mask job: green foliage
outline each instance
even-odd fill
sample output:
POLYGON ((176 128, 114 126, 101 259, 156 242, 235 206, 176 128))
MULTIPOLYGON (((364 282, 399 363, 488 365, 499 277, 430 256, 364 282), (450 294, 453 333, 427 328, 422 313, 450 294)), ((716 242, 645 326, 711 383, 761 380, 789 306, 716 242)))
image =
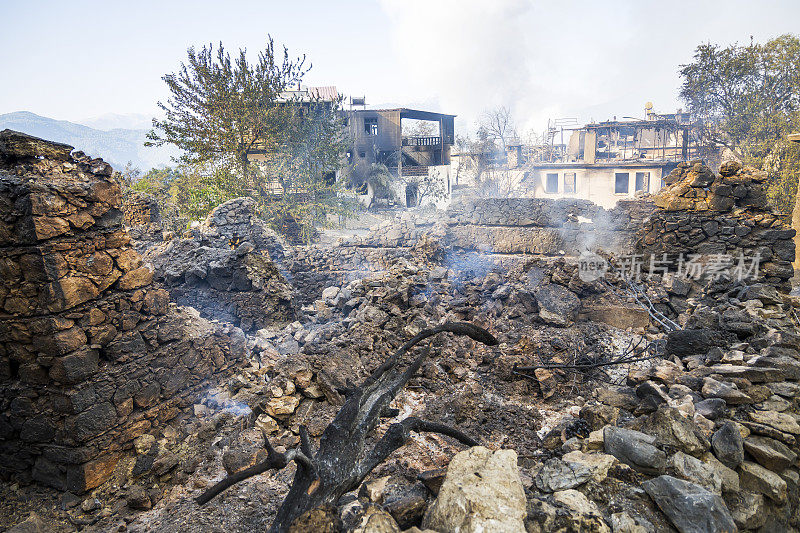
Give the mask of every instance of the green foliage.
POLYGON ((436 202, 443 199, 447 196, 447 188, 446 183, 442 180, 441 175, 438 169, 434 169, 426 174, 412 179, 414 180, 409 182, 417 185, 417 205, 422 206, 425 201, 436 202))
POLYGON ((392 183, 395 179, 385 164, 372 164, 365 177, 365 181, 372 189, 376 198, 396 200, 396 194, 392 187, 392 183))
POLYGON ((188 49, 188 63, 182 63, 179 72, 163 76, 172 95, 166 103, 157 102, 165 114, 164 120, 155 119, 146 144, 152 146, 172 144, 183 150, 182 162, 186 164, 210 164, 235 167, 245 173, 249 165, 247 155, 259 142, 269 146, 282 125, 282 112, 277 103, 283 90, 301 80, 304 74, 304 58, 290 60, 285 47, 282 60, 276 60, 272 38, 268 37, 267 47, 259 54, 257 62, 252 65, 248 63, 244 49, 234 61, 220 43, 215 55, 213 45, 205 46, 197 53, 193 47, 188 49))
POLYGON ((796 189, 799 175, 795 149, 786 142, 786 135, 800 126, 800 39, 793 35, 782 35, 763 44, 755 43, 746 46, 732 45, 724 48, 714 44, 703 44, 696 48, 693 62, 682 66, 680 73, 683 79, 681 94, 693 116, 698 120, 705 141, 728 149, 745 164, 766 170, 770 173, 770 198, 776 208, 790 211, 795 199, 791 195, 796 189))
MULTIPOLYGON (((193 220, 203 219, 216 205, 233 198, 247 196, 255 200, 260 216, 291 239, 309 241, 315 234, 315 225, 328 225, 331 217, 347 217, 353 214, 356 202, 344 194, 341 178, 347 175, 345 152, 349 144, 340 102, 287 100, 284 91, 304 76, 304 58, 291 61, 285 48, 282 61, 275 60, 272 38, 254 65, 248 63, 243 49, 233 63, 220 42, 215 56, 213 47, 205 47, 197 54, 192 47, 188 51, 188 64, 182 64, 178 73, 163 76, 172 94, 167 104, 158 102, 166 117, 163 121, 154 120, 154 130, 149 133, 150 145, 174 144, 183 150, 183 165, 176 176, 153 176, 182 214, 193 220)), ((140 187, 151 187, 148 181, 140 187)))

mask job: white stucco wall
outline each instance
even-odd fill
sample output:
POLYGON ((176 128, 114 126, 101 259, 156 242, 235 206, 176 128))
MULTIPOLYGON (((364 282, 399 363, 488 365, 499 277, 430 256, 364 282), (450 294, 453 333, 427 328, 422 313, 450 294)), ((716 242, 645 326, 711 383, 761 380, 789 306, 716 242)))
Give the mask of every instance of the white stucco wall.
POLYGON ((594 168, 555 168, 535 169, 531 171, 526 180, 527 189, 526 196, 538 198, 576 198, 589 200, 605 208, 613 208, 619 199, 631 199, 635 197, 635 180, 637 172, 650 172, 648 192, 653 193, 661 188, 663 167, 616 168, 612 167, 594 168), (627 193, 615 193, 615 187, 616 173, 629 173, 629 185, 627 193), (546 174, 558 174, 558 192, 545 192, 546 174), (564 173, 575 173, 575 193, 564 193, 564 173))

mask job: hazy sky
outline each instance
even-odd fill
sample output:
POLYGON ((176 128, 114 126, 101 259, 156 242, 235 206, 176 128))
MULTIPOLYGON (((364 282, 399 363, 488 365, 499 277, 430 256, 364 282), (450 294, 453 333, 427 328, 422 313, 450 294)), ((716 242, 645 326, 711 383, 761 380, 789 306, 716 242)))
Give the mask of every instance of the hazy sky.
POLYGON ((544 128, 548 118, 575 117, 581 122, 626 116, 642 116, 645 102, 652 101, 657 111, 673 112, 678 106, 679 65, 691 60, 693 50, 700 42, 748 43, 751 35, 758 41, 787 32, 800 32, 800 0, 648 1, 579 1, 473 0, 289 1, 204 0, 70 1, 0 0, 0 113, 25 110, 56 118, 76 121, 109 113, 156 113, 155 102, 168 96, 161 75, 177 70, 189 46, 222 41, 231 51, 243 46, 255 54, 269 33, 294 54, 305 54, 314 66, 305 80, 310 85, 336 85, 344 94, 365 95, 369 104, 391 103, 429 108, 459 115, 459 129, 470 127, 483 110, 502 104, 511 107, 520 130, 544 128))

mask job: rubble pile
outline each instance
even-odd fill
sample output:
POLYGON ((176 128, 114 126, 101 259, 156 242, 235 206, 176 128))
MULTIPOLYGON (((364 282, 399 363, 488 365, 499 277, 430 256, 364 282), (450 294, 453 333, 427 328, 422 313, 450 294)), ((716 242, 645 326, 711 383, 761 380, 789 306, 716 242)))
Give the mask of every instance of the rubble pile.
MULTIPOLYGON (((413 417, 454 427, 482 445, 469 447, 441 434, 412 431, 408 443, 375 468, 360 488, 300 517, 290 531, 415 532, 428 531, 791 531, 799 529, 800 454, 800 301, 788 295, 786 277, 776 274, 792 250, 792 233, 760 203, 761 175, 727 164, 718 176, 695 164, 679 166, 663 194, 606 211, 576 202, 481 200, 452 208, 444 217, 403 215, 339 246, 288 246, 262 225, 248 199, 230 200, 180 238, 148 230, 137 245, 154 269, 155 282, 121 229, 117 194, 103 163, 81 159, 64 147, 12 136, 13 152, 5 145, 0 200, 8 206, 1 225, 3 271, 13 274, 0 297, 4 309, 0 435, 3 456, 31 466, 34 480, 59 479, 47 518, 96 531, 251 531, 269 528, 295 474, 294 464, 237 483, 200 508, 194 500, 207 488, 266 459, 265 437, 279 454, 300 446, 306 427, 312 450, 352 391, 412 336, 446 322, 469 322, 490 331, 500 344, 490 347, 465 337, 437 336, 400 360, 407 363, 428 348, 430 355, 380 418, 375 441, 393 424, 413 417), (689 276, 659 268, 631 281, 624 255, 650 251, 698 256, 763 254, 762 276, 689 276), (96 453, 116 454, 114 464, 93 463, 82 471, 114 475, 106 484, 72 485, 73 466, 96 453), (560 254, 585 247, 607 262, 608 270, 601 278, 586 278, 579 257, 560 254), (82 498, 62 490, 80 490, 94 488, 82 498), (194 305, 198 311, 176 307, 170 300, 194 305), (590 229, 609 229, 594 242, 590 229)), ((33 506, 16 493, 37 494, 19 471, 15 490, 0 484, 1 527, 19 522, 33 506)))
POLYGON ((171 301, 197 309, 204 318, 215 319, 231 323, 249 332, 275 324, 283 325, 295 319, 293 288, 288 284, 279 267, 286 259, 285 248, 279 236, 254 216, 254 202, 247 198, 238 198, 221 204, 210 213, 204 223, 187 231, 182 238, 171 239, 158 243, 149 243, 143 250, 144 260, 153 265, 155 279, 169 289, 171 301))
POLYGON ((62 490, 80 494, 103 483, 111 474, 123 452, 132 448, 134 439, 161 426, 191 404, 209 381, 229 375, 244 357, 244 335, 237 329, 201 320, 195 312, 170 305, 168 292, 151 285, 152 274, 131 245, 121 225, 120 190, 111 177, 111 167, 100 159, 92 159, 67 147, 7 130, 0 135, 0 345, 0 472, 20 480, 32 480, 62 490))
POLYGON ((683 163, 665 178, 667 186, 655 195, 654 202, 660 208, 647 220, 639 247, 642 252, 654 254, 660 258, 665 253, 673 263, 681 253, 686 259, 691 254, 713 258, 727 255, 735 262, 742 256, 749 260, 758 256, 762 280, 788 291, 794 272, 792 266, 795 250, 791 239, 794 233, 783 218, 767 209, 764 182, 767 177, 765 172, 745 168, 734 162, 723 164, 718 175, 699 162, 691 164, 683 163))

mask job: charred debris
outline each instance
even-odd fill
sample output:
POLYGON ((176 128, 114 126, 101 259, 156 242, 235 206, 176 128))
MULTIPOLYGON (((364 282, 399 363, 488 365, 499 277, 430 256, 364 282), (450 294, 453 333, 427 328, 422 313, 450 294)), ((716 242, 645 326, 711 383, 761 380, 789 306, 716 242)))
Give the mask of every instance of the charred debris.
POLYGON ((396 531, 669 531, 793 531, 798 524, 800 353, 796 296, 790 295, 795 233, 766 206, 761 172, 726 163, 716 174, 699 162, 679 163, 659 193, 604 209, 586 201, 516 198, 463 200, 442 212, 400 211, 366 233, 330 244, 291 246, 257 219, 248 198, 219 205, 202 224, 180 234, 163 227, 147 196, 123 199, 106 163, 57 144, 4 130, 0 136, 0 313, 0 476, 0 526, 57 531, 396 531))

